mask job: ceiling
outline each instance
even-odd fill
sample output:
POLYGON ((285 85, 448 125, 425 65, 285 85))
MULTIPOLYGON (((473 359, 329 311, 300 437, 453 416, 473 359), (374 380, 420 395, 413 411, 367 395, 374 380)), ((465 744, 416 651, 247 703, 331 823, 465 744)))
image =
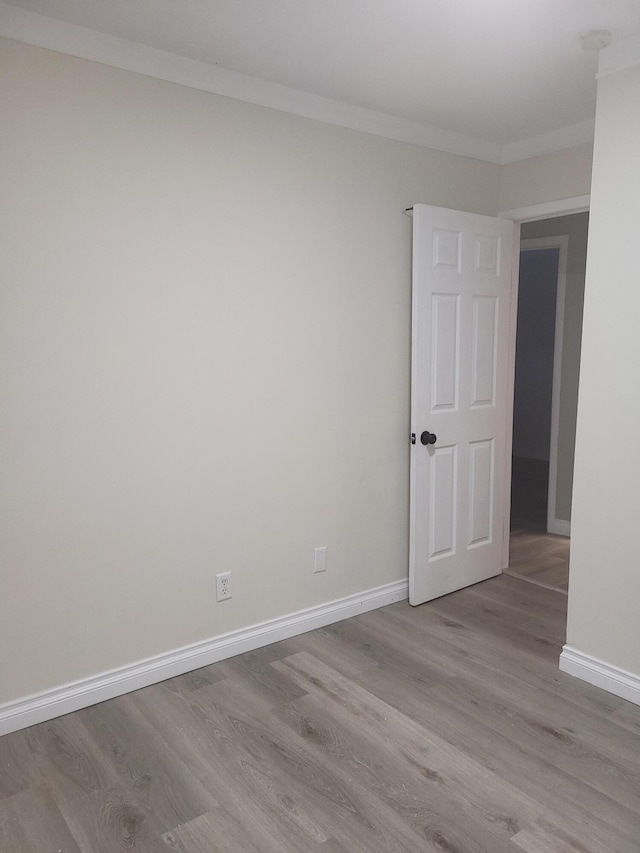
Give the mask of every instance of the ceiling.
POLYGON ((575 127, 590 127, 594 113, 597 52, 583 49, 580 36, 593 29, 610 29, 614 42, 640 33, 640 0, 11 0, 9 5, 214 66, 347 105, 502 146, 575 127))

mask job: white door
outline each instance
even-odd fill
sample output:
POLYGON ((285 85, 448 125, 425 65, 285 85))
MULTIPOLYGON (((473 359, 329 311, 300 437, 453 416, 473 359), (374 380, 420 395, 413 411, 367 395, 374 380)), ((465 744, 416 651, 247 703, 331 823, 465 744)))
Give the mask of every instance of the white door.
POLYGON ((512 274, 512 247, 516 225, 511 221, 423 205, 413 206, 413 266, 410 573, 410 603, 416 605, 501 573, 503 565, 503 536, 506 519, 506 468, 512 274))

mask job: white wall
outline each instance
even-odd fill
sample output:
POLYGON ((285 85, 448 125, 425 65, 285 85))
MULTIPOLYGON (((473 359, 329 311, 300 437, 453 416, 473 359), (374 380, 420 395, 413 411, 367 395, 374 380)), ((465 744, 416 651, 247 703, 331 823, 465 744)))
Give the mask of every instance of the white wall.
POLYGON ((502 211, 585 195, 589 193, 590 187, 593 146, 589 143, 504 165, 501 173, 500 210, 502 211))
POLYGON ((377 138, 5 40, 0 42, 0 97, 3 107, 0 147, 1 322, 0 329, 0 540, 1 546, 0 647, 2 654, 0 703, 244 626, 407 576, 411 222, 401 211, 415 201, 493 214, 498 211, 498 166, 377 138), (233 600, 214 603, 214 573, 233 571, 233 600), (312 548, 329 545, 328 573, 311 574, 312 548))
POLYGON ((572 215, 525 223, 521 226, 521 239, 568 235, 568 242, 561 375, 561 385, 558 438, 558 460, 556 502, 556 517, 561 520, 571 521, 571 509, 577 406, 580 369, 580 361, 589 213, 581 213, 572 215))
POLYGON ((577 425, 569 596, 568 643, 584 653, 640 675, 640 553, 638 547, 638 520, 640 516, 640 454, 638 439, 640 423, 640 385, 637 374, 640 363, 640 300, 638 246, 638 226, 640 216, 640 66, 602 78, 598 85, 596 128, 582 344, 582 360, 577 425))

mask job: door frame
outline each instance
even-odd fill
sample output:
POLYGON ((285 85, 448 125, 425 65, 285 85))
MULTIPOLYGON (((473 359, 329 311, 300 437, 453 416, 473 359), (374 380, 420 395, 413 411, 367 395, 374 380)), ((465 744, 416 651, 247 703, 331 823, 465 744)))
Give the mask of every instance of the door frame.
POLYGON ((570 536, 570 521, 556 519, 556 511, 560 409, 561 378, 566 288, 566 279, 569 235, 526 239, 520 241, 520 252, 559 249, 556 289, 556 301, 552 388, 550 449, 547 506, 547 532, 565 536, 570 536))
MULTIPOLYGON (((520 232, 518 227, 515 237, 513 251, 513 274, 511 304, 507 409, 507 432, 505 470, 505 497, 503 543, 503 569, 507 569, 509 565, 510 531, 511 511, 512 443, 516 337, 519 272, 520 232)), ((513 220, 518 226, 526 222, 535 221, 589 211, 590 205, 590 194, 580 196, 570 197, 549 202, 499 212, 499 217, 513 220)))

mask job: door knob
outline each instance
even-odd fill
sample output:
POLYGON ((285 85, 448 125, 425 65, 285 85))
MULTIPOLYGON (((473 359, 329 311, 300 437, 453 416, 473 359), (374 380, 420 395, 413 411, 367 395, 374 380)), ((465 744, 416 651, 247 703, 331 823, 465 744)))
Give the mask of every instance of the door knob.
POLYGON ((423 445, 435 444, 437 440, 437 435, 428 431, 423 431, 420 437, 420 440, 423 445))

